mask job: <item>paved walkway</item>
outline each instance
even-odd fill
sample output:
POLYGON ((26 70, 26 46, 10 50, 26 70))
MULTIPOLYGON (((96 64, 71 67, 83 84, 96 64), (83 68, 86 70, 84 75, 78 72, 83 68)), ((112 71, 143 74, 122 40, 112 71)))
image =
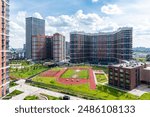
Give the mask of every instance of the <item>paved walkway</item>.
MULTIPOLYGON (((60 93, 59 93, 52 91, 36 87, 31 86, 27 84, 25 84, 25 80, 20 80, 15 83, 20 84, 14 87, 10 88, 10 92, 11 92, 17 89, 18 90, 25 92, 21 94, 14 97, 13 96, 11 100, 23 100, 26 96, 40 94, 38 93, 43 93, 49 95, 57 97, 62 97, 66 94, 60 93)), ((69 95, 71 100, 84 100, 84 99, 73 96, 71 96, 69 95)))
POLYGON ((150 87, 149 89, 147 85, 141 85, 136 88, 128 92, 134 95, 141 96, 145 93, 150 93, 150 87))

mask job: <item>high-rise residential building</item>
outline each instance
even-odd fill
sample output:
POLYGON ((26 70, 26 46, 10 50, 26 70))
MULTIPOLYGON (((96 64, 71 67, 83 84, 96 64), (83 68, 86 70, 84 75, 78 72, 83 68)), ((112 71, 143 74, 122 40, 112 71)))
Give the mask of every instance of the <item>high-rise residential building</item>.
POLYGON ((46 42, 46 58, 52 60, 53 58, 53 36, 45 36, 46 42))
POLYGON ((70 52, 71 62, 74 63, 83 63, 102 64, 117 63, 123 60, 128 60, 132 59, 132 28, 130 27, 122 27, 124 28, 120 28, 116 31, 112 32, 105 32, 93 33, 75 32, 71 32, 70 35, 70 52))
POLYGON ((0 97, 2 97, 6 95, 9 91, 9 66, 8 62, 9 62, 8 58, 9 42, 9 0, 1 0, 0 3, 0 14, 1 18, 0 23, 1 23, 0 28, 1 28, 0 33, 1 34, 0 39, 0 64, 1 62, 0 67, 0 97))
POLYGON ((65 37, 62 35, 58 33, 55 33, 53 36, 53 59, 55 62, 59 62, 64 61, 66 57, 65 46, 65 37))
POLYGON ((32 17, 28 17, 27 19, 26 17, 26 58, 29 59, 36 60, 40 59, 44 59, 45 56, 43 54, 42 57, 38 57, 41 55, 41 51, 43 50, 43 46, 45 42, 46 43, 45 41, 44 43, 45 39, 42 38, 45 36, 45 20, 32 17), (38 50, 35 49, 39 48, 38 49, 38 50))
POLYGON ((67 42, 66 40, 66 56, 69 57, 70 55, 70 42, 67 42))
POLYGON ((32 38, 32 52, 31 57, 32 55, 32 60, 36 60, 34 61, 38 60, 36 61, 46 59, 46 40, 44 34, 43 36, 41 35, 33 35, 32 38))

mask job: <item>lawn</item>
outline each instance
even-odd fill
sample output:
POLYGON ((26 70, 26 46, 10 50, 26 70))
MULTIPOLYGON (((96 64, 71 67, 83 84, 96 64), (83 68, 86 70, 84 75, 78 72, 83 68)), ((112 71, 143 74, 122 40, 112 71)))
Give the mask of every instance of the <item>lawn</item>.
POLYGON ((41 93, 41 95, 45 96, 49 99, 47 100, 62 100, 61 96, 60 98, 52 96, 45 94, 41 93))
POLYGON ((96 90, 90 90, 89 85, 90 84, 75 85, 66 85, 58 83, 55 78, 48 78, 40 77, 37 77, 33 78, 33 81, 40 82, 36 84, 32 83, 34 84, 31 85, 36 86, 43 88, 53 90, 55 91, 64 93, 77 96, 80 97, 88 99, 94 99, 111 100, 135 100, 139 98, 139 97, 136 96, 119 90, 106 86, 100 85, 98 85, 96 90), (39 84, 42 83, 44 84, 39 84))
POLYGON ((146 93, 144 94, 139 98, 142 100, 150 100, 150 93, 146 93))
POLYGON ((30 62, 25 60, 10 60, 10 64, 21 64, 22 66, 26 66, 30 65, 30 62))
POLYGON ((51 70, 55 71, 59 71, 63 69, 60 67, 56 67, 51 69, 51 70))
POLYGON ((33 96, 28 96, 23 99, 25 100, 39 100, 39 97, 35 95, 31 95, 33 96))
POLYGON ((108 68, 107 67, 97 66, 93 66, 92 69, 95 70, 103 70, 107 75, 108 73, 108 68))
POLYGON ((18 85, 18 84, 13 81, 10 81, 9 86, 10 88, 18 85))
POLYGON ((88 74, 88 70, 83 70, 77 71, 72 69, 68 69, 61 77, 62 78, 73 78, 75 76, 78 78, 85 79, 83 78, 88 79, 89 75, 88 74))
POLYGON ((24 67, 26 68, 20 69, 18 69, 14 68, 16 69, 11 68, 10 71, 10 78, 13 79, 25 79, 37 74, 38 73, 42 72, 43 71, 48 69, 48 68, 39 64, 35 64, 35 65, 24 67))
POLYGON ((18 90, 14 90, 13 92, 9 94, 5 97, 2 99, 10 99, 15 96, 22 94, 23 92, 18 90))
POLYGON ((72 76, 76 73, 75 70, 69 69, 60 77, 65 78, 72 78, 72 76))
POLYGON ((107 79, 105 75, 103 74, 96 74, 97 82, 103 83, 108 81, 107 80, 107 79))

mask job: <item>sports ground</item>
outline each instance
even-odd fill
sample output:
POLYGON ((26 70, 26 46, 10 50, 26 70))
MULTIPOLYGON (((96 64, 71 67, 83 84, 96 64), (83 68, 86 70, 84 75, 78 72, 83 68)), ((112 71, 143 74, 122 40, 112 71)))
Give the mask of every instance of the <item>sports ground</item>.
POLYGON ((50 70, 49 70, 39 75, 42 77, 52 78, 50 77, 52 77, 57 79, 57 83, 58 82, 62 84, 69 85, 77 85, 86 84, 88 83, 90 87, 90 89, 94 89, 92 90, 96 89, 96 85, 94 77, 94 74, 92 68, 86 68, 74 67, 70 67, 72 68, 67 68, 52 70, 54 69, 50 70))

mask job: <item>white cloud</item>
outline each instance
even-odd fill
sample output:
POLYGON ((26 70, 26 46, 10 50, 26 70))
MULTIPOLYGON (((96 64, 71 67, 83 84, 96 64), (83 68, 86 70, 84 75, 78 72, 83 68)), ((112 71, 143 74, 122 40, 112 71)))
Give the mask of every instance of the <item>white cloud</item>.
MULTIPOLYGON (((64 34, 66 36, 66 40, 70 41, 69 40, 69 33, 72 31, 77 31, 94 32, 98 32, 101 30, 106 30, 104 31, 112 30, 116 29, 117 25, 116 23, 112 22, 111 22, 109 18, 102 17, 97 14, 93 13, 91 13, 85 14, 82 10, 78 10, 75 14, 71 15, 50 16, 47 16, 45 19, 44 17, 46 24, 46 34, 52 35, 53 34, 57 32, 64 34)), ((26 17, 29 15, 25 12, 18 12, 17 16, 15 17, 18 17, 17 20, 12 20, 11 25, 11 36, 10 41, 11 39, 11 45, 14 47, 22 47, 25 42, 25 17, 26 17), (19 42, 15 43, 17 39, 17 41, 19 42)), ((38 16, 38 18, 42 18, 41 14, 37 12, 33 14, 34 18, 36 16, 38 16)))
POLYGON ((98 2, 100 0, 92 0, 92 2, 98 2))
MULTIPOLYGON (((75 13, 71 15, 48 16, 44 18, 46 22, 46 34, 51 35, 56 32, 62 33, 62 34, 66 36, 66 40, 69 40, 69 33, 72 31, 81 31, 90 32, 109 31, 116 30, 117 28, 125 26, 129 26, 133 27, 133 45, 134 47, 138 46, 142 46, 149 47, 150 39, 150 10, 149 12, 150 5, 150 1, 144 0, 136 0, 132 3, 121 2, 117 2, 114 4, 117 4, 114 9, 118 9, 119 7, 119 10, 111 10, 112 8, 105 9, 106 13, 111 15, 104 16, 94 13, 89 13, 85 14, 82 10, 79 10, 75 13), (119 16, 117 15, 115 14, 119 14, 119 16)), ((10 23, 10 45, 14 47, 22 47, 25 42, 25 17, 30 16, 24 11, 15 14, 10 23)), ((42 17, 40 13, 36 12, 37 16, 41 16, 42 17)), ((108 4, 109 5, 104 5, 106 6, 110 5, 108 4)))
POLYGON ((42 15, 40 13, 36 12, 32 15, 32 16, 36 18, 43 19, 42 15))
POLYGON ((23 45, 25 42, 25 19, 27 15, 27 12, 25 11, 20 11, 15 15, 17 16, 11 17, 10 26, 10 47, 14 47, 18 48, 23 47, 23 45))
POLYGON ((101 12, 102 12, 109 15, 120 14, 122 14, 122 10, 117 6, 119 5, 113 4, 107 4, 109 5, 105 5, 101 7, 101 12))

